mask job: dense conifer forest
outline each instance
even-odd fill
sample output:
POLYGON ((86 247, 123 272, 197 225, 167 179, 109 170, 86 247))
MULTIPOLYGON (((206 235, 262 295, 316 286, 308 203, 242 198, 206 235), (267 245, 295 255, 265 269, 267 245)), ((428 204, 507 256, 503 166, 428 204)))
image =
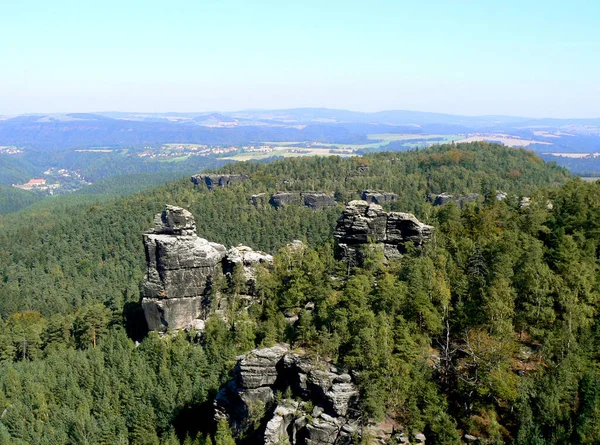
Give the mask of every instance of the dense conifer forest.
MULTIPOLYGON (((354 371, 361 391, 361 410, 365 418, 393 418, 410 431, 424 431, 430 444, 458 444, 466 432, 490 444, 531 444, 598 443, 600 432, 600 392, 598 323, 600 228, 600 185, 573 178, 562 168, 544 162, 532 152, 485 143, 441 145, 422 151, 371 154, 363 157, 286 159, 268 164, 241 163, 222 166, 221 173, 244 173, 251 178, 238 186, 212 191, 184 179, 135 195, 82 204, 34 206, 27 211, 0 216, 0 444, 232 444, 226 425, 212 423, 212 401, 220 386, 228 379, 237 354, 283 341, 354 371), (152 225, 152 219, 167 203, 187 208, 195 215, 199 236, 230 246, 241 243, 276 254, 273 267, 262 269, 256 283, 262 303, 245 312, 231 310, 226 321, 211 317, 201 338, 190 332, 146 334, 139 304, 145 262, 141 234, 152 225), (433 241, 395 261, 387 261, 376 251, 365 249, 363 265, 349 270, 334 258, 333 229, 344 205, 317 210, 292 205, 279 209, 249 204, 250 195, 281 190, 333 192, 339 203, 358 198, 364 189, 379 189, 399 194, 389 210, 408 211, 435 228, 433 241), (444 192, 456 194, 478 193, 481 199, 462 205, 433 206, 430 196, 444 192), (283 312, 314 302, 314 311, 300 310, 298 324, 288 325, 283 312), (286 247, 294 238, 304 241, 308 247, 300 250, 286 247), (496 199, 498 190, 506 193, 506 199, 496 199), (527 205, 521 205, 522 196, 531 197, 527 205)), ((224 282, 221 290, 236 296, 242 289, 224 282)))

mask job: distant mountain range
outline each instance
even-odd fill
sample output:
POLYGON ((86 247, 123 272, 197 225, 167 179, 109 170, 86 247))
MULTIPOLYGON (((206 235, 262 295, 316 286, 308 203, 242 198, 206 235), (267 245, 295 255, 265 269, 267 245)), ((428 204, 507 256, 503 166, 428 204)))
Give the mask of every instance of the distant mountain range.
POLYGON ((409 134, 505 134, 522 138, 534 138, 541 143, 557 145, 557 149, 582 150, 586 147, 591 151, 600 149, 600 119, 540 119, 506 116, 465 116, 397 110, 369 113, 320 108, 302 108, 281 110, 248 110, 232 112, 172 113, 111 112, 25 115, 0 118, 0 146, 12 145, 43 150, 47 149, 104 146, 138 146, 171 143, 236 144, 270 141, 298 141, 355 144, 368 143, 367 135, 384 133, 409 134), (565 138, 575 138, 561 145, 565 138))

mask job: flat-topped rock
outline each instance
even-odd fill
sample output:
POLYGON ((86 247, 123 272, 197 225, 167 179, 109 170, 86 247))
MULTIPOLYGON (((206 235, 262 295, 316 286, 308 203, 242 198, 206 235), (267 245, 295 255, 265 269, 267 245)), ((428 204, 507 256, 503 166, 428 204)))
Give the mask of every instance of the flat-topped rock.
POLYGON ((316 210, 328 207, 336 206, 337 204, 332 194, 316 192, 302 192, 301 195, 303 202, 305 206, 316 210))
POLYGON ((283 192, 277 192, 271 196, 269 202, 272 206, 276 208, 281 208, 293 204, 298 204, 302 201, 299 193, 283 192))

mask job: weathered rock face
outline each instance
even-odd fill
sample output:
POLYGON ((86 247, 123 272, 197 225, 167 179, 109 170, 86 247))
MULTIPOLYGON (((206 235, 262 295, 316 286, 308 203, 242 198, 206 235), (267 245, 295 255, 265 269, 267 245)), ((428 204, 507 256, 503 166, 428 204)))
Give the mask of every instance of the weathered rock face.
POLYGON ((338 204, 334 199, 333 195, 324 193, 308 192, 302 192, 301 195, 304 205, 310 208, 317 210, 322 208, 335 206, 338 204))
POLYGON ((266 193, 261 193, 256 195, 252 195, 249 201, 249 204, 254 206, 256 207, 261 206, 268 202, 269 198, 266 193))
POLYGON ((206 184, 206 185, 210 191, 217 187, 226 187, 238 184, 248 179, 248 176, 239 174, 225 174, 221 175, 215 174, 209 174, 205 175, 199 174, 191 177, 192 182, 197 185, 206 184))
POLYGON ((143 298, 142 303, 149 329, 163 331, 167 329, 178 329, 191 324, 193 320, 199 317, 201 311, 203 298, 212 278, 220 269, 226 250, 224 246, 210 242, 197 236, 194 218, 186 209, 167 205, 165 211, 155 217, 155 229, 143 235, 147 264, 147 274, 143 289, 143 298))
MULTIPOLYGON (((268 199, 269 204, 276 208, 281 208, 290 205, 302 205, 317 210, 328 207, 336 206, 337 204, 334 198, 333 194, 320 192, 277 192, 268 199)), ((262 205, 267 199, 264 193, 257 195, 253 195, 250 199, 250 204, 257 206, 262 205)))
POLYGON ((273 256, 264 252, 256 251, 247 246, 239 245, 237 247, 233 247, 227 251, 227 254, 223 262, 223 269, 224 273, 233 273, 234 267, 238 264, 243 267, 243 273, 246 280, 246 284, 249 294, 253 295, 255 293, 256 283, 256 267, 260 264, 268 264, 273 262, 273 256))
POLYGON ((166 206, 165 211, 155 216, 155 228, 143 235, 147 264, 147 273, 143 288, 142 305, 149 329, 160 331, 179 329, 198 324, 196 320, 205 320, 208 315, 210 304, 207 297, 213 278, 218 274, 226 273, 238 262, 242 263, 248 282, 248 288, 253 288, 255 268, 258 263, 268 263, 273 261, 273 257, 262 252, 256 252, 248 247, 242 246, 228 250, 222 245, 210 242, 197 236, 194 217, 189 211, 175 206, 166 206))
POLYGON ((394 193, 384 192, 380 191, 366 190, 362 192, 362 200, 366 201, 369 203, 373 203, 377 204, 382 205, 388 204, 397 200, 398 199, 398 195, 394 193))
POLYGON ((304 445, 351 444, 356 437, 366 433, 378 444, 388 443, 390 439, 403 437, 400 426, 389 419, 377 424, 361 422, 358 408, 359 392, 350 374, 323 363, 319 366, 309 358, 290 352, 287 345, 277 345, 271 348, 258 349, 238 358, 238 363, 234 371, 234 378, 220 391, 215 400, 215 420, 227 419, 237 437, 243 436, 255 443, 271 445, 285 443, 304 445), (285 391, 293 398, 284 398, 276 404, 274 394, 285 391))
POLYGON ((433 195, 433 204, 436 206, 447 204, 449 202, 454 202, 461 207, 466 203, 476 201, 480 198, 480 195, 476 193, 469 194, 456 196, 444 192, 438 195, 433 195))
POLYGON ((300 196, 298 193, 278 192, 271 196, 269 202, 273 207, 278 208, 284 207, 291 204, 300 204, 300 196))
POLYGON ((421 246, 426 240, 430 239, 433 227, 423 224, 412 214, 400 212, 385 212, 381 206, 361 200, 350 202, 341 216, 338 220, 334 235, 337 242, 336 257, 354 266, 361 264, 361 248, 366 245, 372 245, 383 250, 385 257, 389 259, 401 257, 406 250, 407 245, 421 246))

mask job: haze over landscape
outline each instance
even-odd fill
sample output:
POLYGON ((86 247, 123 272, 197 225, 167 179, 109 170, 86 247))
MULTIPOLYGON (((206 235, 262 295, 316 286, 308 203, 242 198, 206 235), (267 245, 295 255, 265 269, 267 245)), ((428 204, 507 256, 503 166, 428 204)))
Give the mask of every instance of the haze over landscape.
POLYGON ((594 56, 600 49, 600 4, 586 0, 540 2, 511 0, 499 2, 431 0, 425 3, 393 0, 361 1, 294 2, 228 0, 219 2, 177 0, 168 4, 154 0, 87 2, 30 0, 4 3, 0 20, 0 56, 3 68, 0 72, 0 114, 119 111, 136 112, 189 112, 308 107, 344 108, 359 111, 377 111, 397 109, 472 115, 504 115, 571 118, 598 117, 600 59, 594 56))

